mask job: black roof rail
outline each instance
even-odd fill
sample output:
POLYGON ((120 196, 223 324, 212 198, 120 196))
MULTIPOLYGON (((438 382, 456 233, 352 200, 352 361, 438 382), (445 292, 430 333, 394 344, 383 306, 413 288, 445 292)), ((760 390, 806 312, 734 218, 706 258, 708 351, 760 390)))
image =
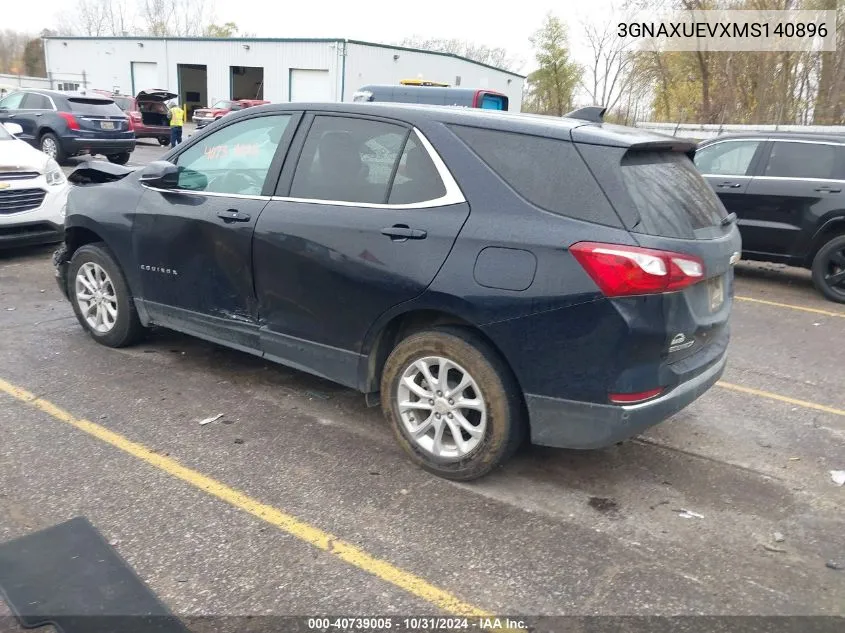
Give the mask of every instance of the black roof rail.
POLYGON ((563 115, 566 118, 573 118, 590 121, 591 122, 602 123, 604 115, 607 109, 605 106, 588 106, 586 107, 580 108, 563 115))

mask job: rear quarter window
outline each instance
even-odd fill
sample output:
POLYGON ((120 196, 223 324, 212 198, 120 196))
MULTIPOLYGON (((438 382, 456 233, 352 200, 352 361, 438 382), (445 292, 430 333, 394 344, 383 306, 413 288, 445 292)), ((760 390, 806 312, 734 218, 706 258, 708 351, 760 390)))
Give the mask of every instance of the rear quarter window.
POLYGON ((621 221, 604 195, 573 144, 567 141, 531 135, 463 126, 451 126, 452 131, 486 164, 506 183, 527 201, 547 211, 575 219, 621 228, 621 221))

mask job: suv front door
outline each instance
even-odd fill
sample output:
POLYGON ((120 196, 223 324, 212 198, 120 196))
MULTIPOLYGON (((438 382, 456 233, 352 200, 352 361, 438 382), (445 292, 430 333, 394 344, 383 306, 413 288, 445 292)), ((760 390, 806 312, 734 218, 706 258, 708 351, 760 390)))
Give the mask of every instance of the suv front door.
POLYGON ((172 190, 146 188, 137 207, 132 234, 134 252, 140 265, 143 302, 153 322, 247 349, 257 349, 257 307, 254 293, 252 267, 252 243, 254 227, 276 184, 284 154, 300 113, 285 112, 261 115, 235 121, 193 143, 189 143, 171 159, 179 168, 178 187, 172 190))
POLYGON ((20 106, 20 109, 12 120, 20 125, 23 131, 19 138, 26 141, 32 145, 37 146, 37 134, 40 123, 45 114, 54 110, 51 101, 47 96, 35 93, 26 93, 20 106))
POLYGON ((260 217, 255 234, 255 281, 261 317, 261 344, 266 356, 358 388, 356 372, 363 340, 377 318, 392 307, 416 297, 426 289, 445 260, 469 212, 469 206, 439 156, 422 136, 408 125, 373 118, 320 113, 301 129, 290 154, 295 159, 286 163, 277 194, 260 217))
POLYGON ((845 147, 832 142, 772 139, 770 153, 765 157, 765 167, 749 183, 746 194, 749 204, 749 214, 740 225, 743 241, 743 250, 765 255, 770 259, 792 263, 801 263, 821 218, 830 211, 845 207, 845 183, 837 172, 845 159, 845 147))

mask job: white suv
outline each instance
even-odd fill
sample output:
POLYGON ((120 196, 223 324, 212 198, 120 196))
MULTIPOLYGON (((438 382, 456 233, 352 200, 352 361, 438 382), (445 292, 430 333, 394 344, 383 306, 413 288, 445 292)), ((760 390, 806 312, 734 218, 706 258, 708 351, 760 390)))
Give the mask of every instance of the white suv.
POLYGON ((15 137, 23 131, 16 123, 5 123, 0 126, 0 249, 11 246, 22 246, 60 242, 63 238, 65 209, 69 186, 59 165, 45 154, 15 137))

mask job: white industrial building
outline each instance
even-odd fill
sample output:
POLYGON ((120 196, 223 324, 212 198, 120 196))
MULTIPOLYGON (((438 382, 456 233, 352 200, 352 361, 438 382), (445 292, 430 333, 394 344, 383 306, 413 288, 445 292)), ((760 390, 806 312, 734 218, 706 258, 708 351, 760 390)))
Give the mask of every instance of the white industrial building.
POLYGON ((145 88, 164 88, 176 93, 189 110, 208 105, 219 99, 264 99, 274 102, 305 101, 350 101, 357 88, 369 84, 398 84, 401 80, 420 78, 462 87, 494 90, 507 94, 511 111, 519 111, 522 99, 524 76, 450 54, 344 39, 256 39, 113 37, 46 37, 44 41, 47 72, 57 89, 102 89, 133 95, 145 88))

